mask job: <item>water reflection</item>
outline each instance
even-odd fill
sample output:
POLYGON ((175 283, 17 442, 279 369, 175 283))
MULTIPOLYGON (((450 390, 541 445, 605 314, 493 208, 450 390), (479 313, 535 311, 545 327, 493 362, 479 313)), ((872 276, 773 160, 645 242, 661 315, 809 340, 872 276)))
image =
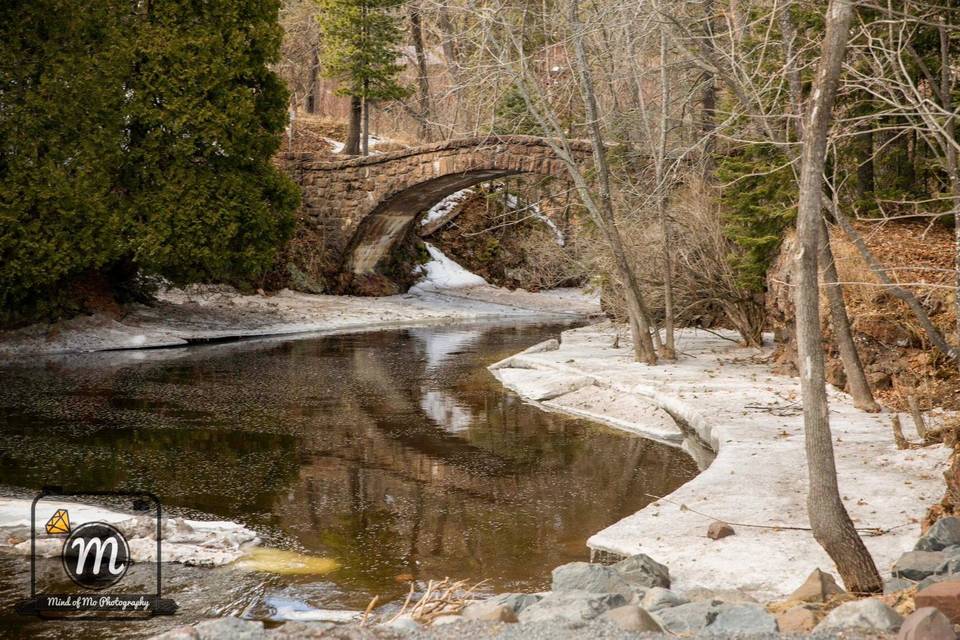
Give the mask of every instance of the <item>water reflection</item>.
MULTIPOLYGON (((261 594, 281 591, 323 607, 363 607, 373 593, 389 600, 405 593, 404 577, 488 579, 491 590, 530 590, 546 587, 553 565, 586 557, 584 541, 590 534, 647 504, 646 493, 664 495, 697 472, 694 463, 679 450, 536 409, 503 390, 483 366, 557 333, 557 325, 495 326, 467 328, 433 328, 225 345, 140 354, 119 354, 53 359, 36 365, 0 368, 0 484, 31 489, 48 483, 86 490, 126 488, 153 491, 171 507, 237 520, 260 530, 273 543, 333 557, 343 566, 326 579, 244 577, 237 580, 230 594, 189 589, 177 569, 169 579, 191 598, 188 612, 253 611, 261 594)), ((9 577, 12 561, 0 562, 0 577, 9 577)), ((0 607, 10 604, 7 592, 0 593, 0 607)))

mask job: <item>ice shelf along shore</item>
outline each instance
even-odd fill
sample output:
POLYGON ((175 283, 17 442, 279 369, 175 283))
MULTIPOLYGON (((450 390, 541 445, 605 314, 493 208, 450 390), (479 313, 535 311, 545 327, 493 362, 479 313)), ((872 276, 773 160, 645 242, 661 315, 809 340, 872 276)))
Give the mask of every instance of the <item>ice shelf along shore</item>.
MULTIPOLYGON (((590 537, 587 543, 591 550, 625 556, 644 552, 667 566, 678 589, 735 590, 764 601, 789 594, 817 567, 836 574, 833 564, 808 531, 783 527, 808 527, 806 504, 807 477, 798 379, 772 374, 766 360, 770 350, 739 347, 732 332, 722 338, 701 330, 685 329, 676 336, 680 360, 651 366, 633 361, 627 331, 619 349, 613 346, 617 328, 607 323, 563 332, 561 340, 544 343, 491 366, 493 373, 509 388, 546 408, 591 418, 640 435, 678 444, 684 439, 678 421, 717 454, 704 470, 681 488, 590 537), (732 524, 737 534, 717 541, 707 538, 707 526, 716 519, 732 524)), ((883 575, 888 575, 891 564, 915 543, 926 507, 940 500, 949 450, 941 445, 898 451, 891 434, 891 413, 869 414, 856 409, 848 395, 829 387, 828 393, 840 489, 846 506, 883 575)))

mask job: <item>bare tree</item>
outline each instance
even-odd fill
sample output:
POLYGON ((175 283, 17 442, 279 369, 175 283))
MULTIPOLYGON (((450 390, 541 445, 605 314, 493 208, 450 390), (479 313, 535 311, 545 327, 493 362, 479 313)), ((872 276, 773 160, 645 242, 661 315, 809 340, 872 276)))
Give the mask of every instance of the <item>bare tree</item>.
POLYGON ((851 0, 832 0, 826 14, 826 31, 822 43, 821 58, 805 123, 798 206, 795 303, 797 343, 799 357, 809 489, 807 506, 814 537, 834 561, 847 589, 853 592, 876 592, 881 590, 882 582, 873 560, 859 536, 842 502, 838 485, 825 384, 824 356, 821 344, 818 267, 821 237, 821 198, 828 137, 853 11, 851 0))

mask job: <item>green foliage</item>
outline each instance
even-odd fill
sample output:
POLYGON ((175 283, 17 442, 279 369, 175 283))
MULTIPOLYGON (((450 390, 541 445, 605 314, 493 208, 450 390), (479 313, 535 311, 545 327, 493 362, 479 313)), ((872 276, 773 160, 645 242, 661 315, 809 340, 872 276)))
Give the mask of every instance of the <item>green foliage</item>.
POLYGON ((39 0, 31 3, 5 3, 0 10, 0 209, 0 321, 14 319, 23 313, 43 315, 57 294, 57 285, 69 277, 100 267, 120 256, 120 196, 114 189, 122 161, 120 112, 123 100, 122 85, 129 54, 116 46, 125 26, 119 2, 100 2, 87 6, 69 2, 39 0))
POLYGON ((319 0, 319 21, 321 33, 321 67, 325 76, 336 79, 342 83, 338 93, 373 100, 396 100, 407 96, 411 91, 396 80, 403 67, 397 62, 402 35, 396 13, 405 0, 319 0))
POLYGON ((298 198, 297 187, 271 164, 286 120, 286 90, 267 65, 277 59, 281 34, 277 22, 278 0, 172 0, 135 11, 129 2, 105 0, 87 6, 62 0, 38 0, 32 3, 9 2, 0 9, 0 219, 0 322, 43 314, 69 297, 70 284, 86 274, 127 274, 160 275, 177 283, 217 280, 239 283, 269 268, 278 245, 288 236, 298 198))
POLYGON ((493 126, 493 133, 500 135, 518 134, 523 135, 542 135, 542 129, 530 114, 522 94, 515 86, 511 86, 509 90, 501 96, 495 108, 495 120, 493 126))
POLYGON ((757 144, 746 147, 738 154, 720 158, 716 174, 725 184, 722 192, 721 203, 725 234, 742 250, 730 258, 738 273, 738 284, 748 290, 762 291, 767 270, 775 256, 785 231, 794 222, 796 211, 797 189, 794 175, 784 154, 774 145, 757 144))

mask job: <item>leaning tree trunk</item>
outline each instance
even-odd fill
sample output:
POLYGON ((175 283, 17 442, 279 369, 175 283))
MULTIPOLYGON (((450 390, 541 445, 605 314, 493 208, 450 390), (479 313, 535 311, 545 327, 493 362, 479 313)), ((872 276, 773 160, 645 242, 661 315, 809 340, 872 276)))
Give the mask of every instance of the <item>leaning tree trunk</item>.
POLYGON ((634 270, 627 257, 615 219, 612 202, 609 169, 606 156, 606 150, 599 124, 599 112, 583 39, 583 27, 579 19, 578 0, 570 0, 568 6, 569 18, 573 39, 576 67, 590 136, 599 195, 597 221, 610 247, 624 289, 634 342, 635 358, 656 365, 657 358, 651 333, 651 325, 649 311, 646 307, 634 270))
POLYGON ((867 412, 878 412, 882 409, 874 399, 856 348, 845 304, 833 253, 830 244, 829 231, 821 215, 820 222, 820 253, 819 258, 822 263, 824 285, 829 305, 831 326, 836 340, 848 385, 856 407, 867 412))
POLYGON ((351 96, 350 115, 346 140, 344 147, 341 153, 345 155, 358 155, 360 150, 361 124, 362 106, 360 96, 351 96))
POLYGON ((798 211, 798 247, 796 256, 797 284, 795 291, 797 345, 799 357, 809 489, 807 503, 809 518, 814 537, 835 563, 848 592, 876 592, 881 590, 882 582, 873 560, 859 536, 842 502, 839 492, 827 402, 819 306, 818 253, 820 237, 822 181, 831 116, 853 13, 852 0, 832 0, 826 15, 826 31, 804 132, 798 211))

